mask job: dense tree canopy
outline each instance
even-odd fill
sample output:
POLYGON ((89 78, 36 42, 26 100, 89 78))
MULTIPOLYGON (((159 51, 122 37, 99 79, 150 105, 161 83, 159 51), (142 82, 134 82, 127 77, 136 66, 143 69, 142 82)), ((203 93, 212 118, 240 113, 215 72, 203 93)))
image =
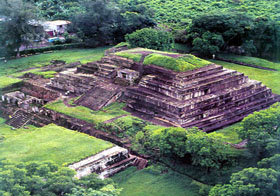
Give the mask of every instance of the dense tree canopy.
POLYGON ((171 33, 161 30, 154 29, 150 28, 145 28, 136 31, 130 34, 126 35, 125 40, 129 43, 132 48, 139 47, 147 48, 151 49, 160 50, 170 50, 173 46, 173 38, 171 34, 171 33))
POLYGON ((42 28, 37 22, 36 7, 35 7, 28 3, 23 2, 20 0, 12 0, 8 1, 4 0, 0 0, 0 12, 4 19, 1 23, 0 28, 0 44, 4 47, 6 52, 12 52, 16 50, 19 55, 19 50, 22 45, 27 45, 31 42, 37 39, 38 41, 42 35, 42 28))
POLYGON ((248 146, 249 150, 256 154, 260 158, 267 157, 276 153, 279 153, 280 147, 280 139, 279 135, 280 127, 280 104, 276 103, 268 109, 257 112, 255 112, 247 117, 241 122, 241 126, 239 130, 238 129, 239 135, 242 139, 248 139, 248 146))
POLYGON ((101 196, 115 196, 120 194, 120 190, 115 188, 114 183, 110 180, 102 180, 98 178, 96 174, 92 174, 79 180, 76 178, 74 178, 75 172, 74 170, 64 167, 59 167, 55 164, 51 162, 43 162, 39 163, 35 162, 19 163, 14 163, 6 161, 0 161, 0 195, 23 196, 33 195, 48 196, 62 195, 77 196, 84 196, 88 195, 101 196))
MULTIPOLYGON (((221 51, 230 50, 230 47, 241 47, 238 52, 241 54, 247 54, 263 56, 270 52, 274 53, 279 45, 280 26, 274 21, 268 18, 259 18, 255 19, 243 13, 216 13, 209 13, 198 16, 193 19, 186 32, 186 42, 192 46, 194 51, 196 51, 204 55, 208 55, 217 53, 221 51)), ((181 35, 176 39, 184 40, 181 35)))
POLYGON ((230 184, 221 185, 217 185, 210 190, 209 196, 224 196, 222 195, 231 196, 260 196, 264 195, 271 196, 276 196, 280 194, 279 189, 279 183, 278 179, 279 177, 279 173, 272 169, 247 168, 237 173, 232 174, 230 184))
POLYGON ((78 31, 78 36, 89 46, 105 45, 108 44, 117 43, 123 41, 125 34, 130 33, 140 28, 149 27, 155 25, 154 21, 150 18, 151 14, 148 9, 142 6, 140 2, 139 5, 136 0, 134 4, 123 6, 125 5, 119 5, 112 1, 107 2, 102 0, 91 1, 89 0, 84 0, 82 4, 84 11, 76 15, 73 19, 75 33, 78 31))
POLYGON ((198 166, 204 168, 208 170, 211 168, 220 168, 223 163, 230 161, 229 154, 227 153, 229 150, 229 146, 223 143, 216 134, 210 135, 196 128, 187 129, 176 127, 172 127, 168 128, 165 128, 153 130, 144 130, 144 132, 138 132, 136 136, 136 140, 134 143, 135 148, 138 150, 148 152, 155 156, 164 156, 181 159, 191 159, 191 165, 198 166))

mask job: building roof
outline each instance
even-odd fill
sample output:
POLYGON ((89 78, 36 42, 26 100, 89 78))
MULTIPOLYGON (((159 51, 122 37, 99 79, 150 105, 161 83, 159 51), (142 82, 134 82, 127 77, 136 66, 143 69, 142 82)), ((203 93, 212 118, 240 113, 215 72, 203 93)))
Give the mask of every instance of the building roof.
POLYGON ((72 23, 70 21, 64 20, 56 20, 54 21, 46 21, 45 24, 48 25, 57 25, 55 26, 62 25, 66 25, 72 23))

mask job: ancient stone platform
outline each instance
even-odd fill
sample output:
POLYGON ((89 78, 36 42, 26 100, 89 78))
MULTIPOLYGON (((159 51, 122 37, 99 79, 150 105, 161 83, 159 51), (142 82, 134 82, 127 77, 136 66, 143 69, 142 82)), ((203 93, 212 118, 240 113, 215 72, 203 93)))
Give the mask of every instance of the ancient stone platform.
POLYGON ((148 115, 152 118, 160 119, 164 121, 169 121, 171 126, 176 124, 185 128, 194 126, 202 129, 208 132, 231 124, 241 120, 249 114, 255 111, 263 109, 280 100, 279 95, 272 94, 271 90, 257 81, 252 80, 240 73, 232 70, 226 69, 219 65, 213 64, 192 71, 182 72, 173 72, 169 70, 170 74, 164 74, 168 70, 161 69, 154 71, 154 74, 147 75, 143 77, 138 86, 134 87, 130 87, 126 90, 125 95, 129 109, 148 115))

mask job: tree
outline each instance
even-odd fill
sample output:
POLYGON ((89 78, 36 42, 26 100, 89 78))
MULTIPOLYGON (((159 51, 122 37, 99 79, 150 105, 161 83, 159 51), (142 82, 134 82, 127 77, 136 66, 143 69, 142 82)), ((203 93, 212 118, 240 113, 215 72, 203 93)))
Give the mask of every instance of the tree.
POLYGON ((171 127, 169 128, 163 129, 154 133, 150 135, 151 142, 154 149, 158 149, 162 155, 166 155, 171 157, 175 155, 179 157, 184 157, 186 153, 185 150, 185 142, 187 138, 187 130, 183 128, 175 127, 171 127))
POLYGON ((248 149, 260 158, 266 157, 280 152, 280 123, 280 104, 276 103, 269 108, 258 112, 255 112, 244 118, 238 131, 239 137, 244 140, 247 139, 248 141, 248 149))
POLYGON ((78 35, 83 41, 87 46, 94 47, 100 45, 104 45, 112 43, 114 40, 113 36, 118 27, 118 22, 120 15, 119 16, 120 11, 116 4, 110 1, 111 2, 100 0, 93 1, 87 0, 82 2, 82 5, 85 11, 79 14, 73 18, 73 24, 78 33, 78 35))
POLYGON ((265 158, 258 162, 258 167, 265 168, 271 168, 279 172, 280 172, 280 154, 275 154, 274 156, 267 158, 265 158))
POLYGON ((201 38, 199 37, 195 38, 192 43, 193 45, 193 50, 194 50, 206 56, 211 56, 209 55, 215 54, 219 52, 221 47, 224 45, 224 41, 222 36, 218 34, 212 33, 208 31, 204 33, 203 34, 201 38))
POLYGON ((79 37, 83 39, 83 40, 88 46, 92 47, 100 45, 113 44, 124 41, 124 37, 127 33, 131 33, 137 29, 147 27, 154 26, 155 22, 151 17, 150 11, 138 0, 131 1, 135 3, 126 4, 122 3, 119 4, 113 1, 108 1, 98 0, 94 1, 88 0, 82 1, 82 8, 84 11, 78 14, 73 18, 73 22, 74 28, 78 33, 79 37))
POLYGON ((17 196, 34 195, 50 196, 61 195, 86 195, 109 196, 116 196, 120 194, 120 189, 116 189, 114 185, 112 180, 102 180, 98 179, 96 174, 92 174, 80 179, 74 178, 75 171, 66 167, 59 167, 55 164, 51 162, 43 162, 39 163, 35 162, 20 163, 16 163, 5 161, 0 161, 0 195, 13 195, 17 196))
POLYGON ((19 50, 22 45, 26 46, 34 40, 39 39, 42 35, 42 28, 37 22, 38 17, 36 15, 36 8, 30 4, 24 2, 20 0, 10 0, 8 1, 4 0, 0 0, 0 11, 1 15, 5 17, 4 21, 1 22, 0 35, 0 42, 5 48, 7 52, 12 53, 15 51, 17 52, 17 56, 19 56, 19 50))
POLYGON ((229 160, 229 153, 226 152, 228 152, 230 147, 222 142, 218 135, 212 134, 214 135, 210 135, 206 133, 201 131, 197 131, 196 133, 192 133, 187 135, 187 139, 185 142, 186 153, 189 153, 191 156, 192 164, 196 166, 201 166, 199 167, 206 168, 208 172, 210 168, 215 168, 217 169, 221 167, 223 163, 229 160))
POLYGON ((133 146, 137 149, 139 149, 143 152, 148 153, 156 157, 160 157, 163 155, 170 158, 175 159, 187 161, 191 160, 191 164, 195 166, 199 166, 204 168, 208 171, 212 168, 220 168, 224 164, 230 160, 228 151, 230 147, 222 142, 222 141, 217 134, 210 135, 202 131, 197 128, 192 128, 186 129, 179 127, 171 127, 167 128, 162 128, 152 129, 146 128, 141 132, 137 132, 133 146))
POLYGON ((143 28, 145 29, 138 30, 132 33, 125 36, 126 41, 129 43, 132 48, 136 47, 140 47, 158 50, 168 50, 172 48, 173 46, 173 41, 174 43, 173 37, 171 33, 161 30, 154 29, 150 28, 143 28))
POLYGON ((272 169, 247 168, 246 168, 241 171, 237 173, 232 174, 230 184, 221 185, 217 185, 211 189, 208 196, 221 196, 225 195, 230 196, 260 196, 264 195, 271 196, 275 196, 280 194, 279 189, 279 183, 277 178, 279 177, 279 173, 272 169))

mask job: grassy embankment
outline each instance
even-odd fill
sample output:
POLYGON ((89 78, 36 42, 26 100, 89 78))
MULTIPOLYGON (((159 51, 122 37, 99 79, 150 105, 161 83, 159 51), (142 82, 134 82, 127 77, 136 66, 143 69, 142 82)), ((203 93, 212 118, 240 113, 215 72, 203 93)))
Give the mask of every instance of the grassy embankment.
POLYGON ((53 161, 60 165, 67 164, 75 162, 109 148, 113 146, 113 144, 82 133, 77 132, 52 124, 46 126, 41 128, 37 128, 32 126, 28 126, 28 129, 21 128, 21 129, 12 130, 10 126, 4 124, 4 119, 0 118, 0 159, 5 158, 9 160, 16 161, 46 161, 48 160, 53 161))
POLYGON ((42 67, 49 64, 51 60, 63 60, 67 62, 65 63, 70 63, 78 61, 85 63, 98 60, 103 57, 104 51, 109 47, 101 47, 93 49, 79 49, 63 50, 55 51, 51 53, 42 54, 16 59, 8 60, 8 62, 6 63, 2 61, 0 63, 0 88, 4 88, 13 84, 20 82, 22 80, 17 78, 21 76, 26 73, 31 72, 36 74, 41 75, 46 78, 52 77, 56 73, 53 71, 42 72, 40 69, 42 67), (31 69, 28 72, 27 69, 31 69))

